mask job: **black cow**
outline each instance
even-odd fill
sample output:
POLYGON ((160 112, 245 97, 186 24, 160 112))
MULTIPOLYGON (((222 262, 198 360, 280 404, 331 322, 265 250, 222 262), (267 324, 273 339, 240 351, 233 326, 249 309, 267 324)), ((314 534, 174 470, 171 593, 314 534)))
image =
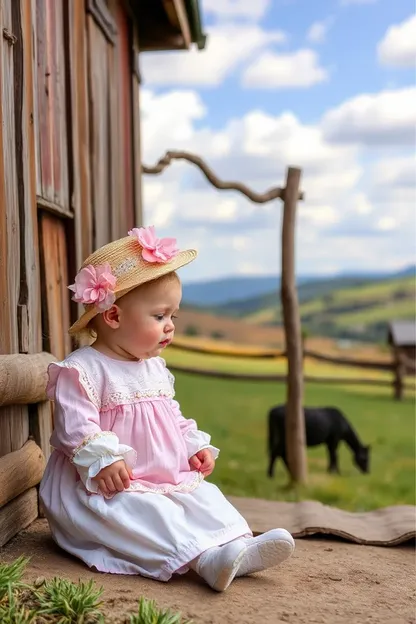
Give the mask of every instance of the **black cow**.
MULTIPOLYGON (((342 412, 334 407, 304 407, 307 446, 311 447, 323 444, 327 445, 329 457, 328 471, 340 473, 338 463, 337 449, 340 442, 343 441, 352 449, 354 462, 363 473, 369 473, 369 466, 370 446, 364 446, 360 441, 355 431, 342 412)), ((269 435, 268 439, 269 461, 268 477, 272 477, 274 473, 274 464, 276 459, 281 457, 287 467, 285 428, 285 405, 279 405, 271 409, 269 413, 269 435)))

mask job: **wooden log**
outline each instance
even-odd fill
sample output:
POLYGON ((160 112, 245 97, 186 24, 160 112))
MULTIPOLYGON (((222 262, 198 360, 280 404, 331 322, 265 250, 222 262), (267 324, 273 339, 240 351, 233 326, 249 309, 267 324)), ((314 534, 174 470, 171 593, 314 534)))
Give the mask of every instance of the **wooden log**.
POLYGON ((9 540, 22 530, 28 527, 38 516, 38 495, 37 490, 34 486, 16 498, 0 509, 0 547, 4 546, 9 540))
POLYGON ((56 361, 55 357, 48 353, 43 352, 35 354, 12 354, 0 356, 0 405, 7 405, 36 403, 47 399, 45 389, 47 381, 47 368, 50 363, 56 361))
POLYGON ((45 458, 39 446, 33 440, 29 440, 20 450, 8 454, 0 458, 0 508, 27 490, 39 484, 42 478, 46 463, 45 458))
POLYGON ((47 462, 51 454, 50 438, 52 433, 53 422, 52 415, 52 405, 50 401, 46 401, 37 404, 30 416, 30 434, 40 448, 44 456, 47 462))
POLYGON ((301 173, 300 169, 289 167, 287 173, 286 187, 284 191, 284 209, 282 229, 282 269, 281 294, 288 363, 287 401, 286 422, 286 443, 288 463, 292 481, 296 483, 302 483, 306 481, 307 475, 307 464, 305 444, 305 425, 303 411, 303 369, 301 324, 295 277, 295 233, 296 211, 301 173))

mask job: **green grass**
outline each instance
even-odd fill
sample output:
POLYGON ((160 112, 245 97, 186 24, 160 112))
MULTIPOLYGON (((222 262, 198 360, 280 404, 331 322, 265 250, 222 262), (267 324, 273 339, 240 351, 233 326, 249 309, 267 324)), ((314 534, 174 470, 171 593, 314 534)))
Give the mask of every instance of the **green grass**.
POLYGON ((383 298, 383 299, 390 298, 396 291, 407 290, 411 295, 415 290, 415 280, 414 276, 404 277, 405 278, 387 280, 380 283, 374 283, 352 288, 344 288, 333 292, 334 297, 334 301, 338 302, 353 301, 364 301, 383 298))
POLYGON ((370 475, 361 474, 353 465, 350 450, 343 444, 340 448, 341 476, 326 474, 327 460, 324 446, 308 450, 309 484, 296 493, 287 490, 287 473, 281 462, 276 464, 275 478, 271 480, 266 475, 267 462, 266 441, 266 418, 269 407, 285 400, 285 388, 283 384, 268 382, 244 382, 198 377, 177 373, 176 378, 176 392, 185 416, 195 418, 199 427, 212 435, 212 443, 222 449, 215 470, 210 480, 218 485, 226 494, 277 500, 313 499, 349 510, 359 511, 400 504, 415 504, 415 415, 414 396, 398 403, 391 398, 391 391, 382 389, 327 386, 311 384, 306 387, 305 403, 309 405, 332 405, 341 408, 355 428, 362 442, 372 445, 370 475))
MULTIPOLYGON (((113 618, 106 618, 101 609, 104 605, 101 600, 103 592, 103 588, 98 588, 92 579, 87 583, 80 582, 76 583, 60 578, 54 578, 49 580, 39 579, 30 585, 22 582, 22 577, 29 560, 23 556, 11 563, 0 563, 0 624, 114 624, 113 618)), ((170 610, 159 608, 155 602, 142 597, 138 601, 138 607, 136 613, 127 613, 123 616, 123 624, 193 624, 182 620, 181 615, 170 610)))
MULTIPOLYGON (((362 286, 334 288, 331 292, 323 296, 319 295, 300 304, 300 313, 301 317, 314 315, 315 321, 319 323, 321 314, 326 318, 321 328, 324 333, 326 322, 329 318, 341 328, 362 325, 368 325, 380 322, 386 322, 392 319, 403 319, 414 318, 415 312, 415 281, 414 276, 397 279, 392 279, 376 283, 371 282, 362 286), (347 312, 331 312, 331 307, 354 304, 359 305, 364 303, 374 304, 367 309, 347 312), (407 293, 407 299, 395 299, 396 293, 407 293)), ((251 323, 259 323, 282 322, 282 316, 281 307, 276 296, 276 305, 261 308, 245 316, 245 320, 251 323)))
POLYGON ((336 315, 334 318, 336 325, 346 327, 353 325, 367 325, 390 319, 414 319, 416 310, 415 299, 408 299, 401 301, 386 301, 384 305, 359 311, 336 315))

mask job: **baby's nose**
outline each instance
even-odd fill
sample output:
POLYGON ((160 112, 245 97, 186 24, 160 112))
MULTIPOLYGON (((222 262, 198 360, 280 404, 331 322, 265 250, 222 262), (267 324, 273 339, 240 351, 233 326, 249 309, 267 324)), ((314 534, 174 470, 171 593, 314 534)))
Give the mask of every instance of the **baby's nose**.
POLYGON ((175 327, 173 322, 170 318, 170 320, 168 320, 165 326, 165 332, 168 333, 173 331, 175 327))

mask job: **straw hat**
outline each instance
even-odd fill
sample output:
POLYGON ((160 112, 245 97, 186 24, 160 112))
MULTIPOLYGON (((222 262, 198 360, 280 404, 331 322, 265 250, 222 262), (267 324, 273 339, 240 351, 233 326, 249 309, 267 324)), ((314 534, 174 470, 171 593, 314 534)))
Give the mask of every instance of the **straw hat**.
POLYGON ((158 239, 155 234, 154 226, 144 228, 135 228, 129 231, 129 235, 106 245, 100 248, 88 257, 83 264, 75 279, 75 284, 68 287, 75 293, 73 300, 79 303, 83 303, 85 311, 81 316, 69 329, 69 334, 75 334, 85 328, 90 321, 98 314, 111 307, 115 301, 138 286, 166 275, 193 261, 198 253, 193 249, 180 251, 176 247, 176 240, 171 238, 158 239))

